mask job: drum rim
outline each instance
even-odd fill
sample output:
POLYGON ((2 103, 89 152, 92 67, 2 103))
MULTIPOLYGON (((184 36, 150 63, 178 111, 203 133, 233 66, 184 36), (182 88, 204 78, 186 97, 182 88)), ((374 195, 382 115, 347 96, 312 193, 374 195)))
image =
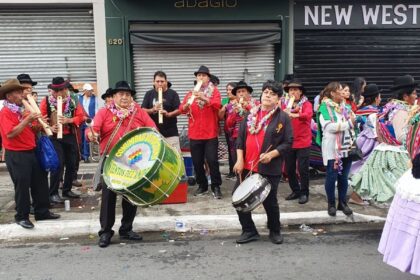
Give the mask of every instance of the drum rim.
MULTIPOLYGON (((117 144, 113 146, 109 153, 106 157, 103 169, 103 178, 105 182, 109 189, 114 190, 121 191, 125 191, 126 193, 126 189, 130 188, 138 184, 145 184, 140 182, 146 179, 142 178, 136 183, 131 185, 120 189, 113 188, 110 183, 110 181, 108 177, 105 173, 110 163, 110 161, 111 155, 115 155, 116 152, 121 145, 119 145, 119 144, 121 140, 130 138, 139 133, 148 131, 151 132, 155 132, 160 139, 162 141, 162 137, 156 129, 148 127, 138 127, 140 128, 136 128, 129 132, 118 140, 117 144)), ((157 169, 158 169, 156 165, 161 163, 160 162, 156 160, 152 167, 149 170, 149 172, 154 171, 155 173, 157 169)), ((161 148, 158 154, 158 157, 161 158, 161 153, 164 151, 161 148)), ((145 175, 148 174, 147 172, 145 175)))
MULTIPOLYGON (((245 195, 242 199, 234 201, 233 198, 234 195, 236 191, 239 188, 240 184, 234 192, 233 191, 232 198, 232 204, 240 203, 245 201, 250 196, 252 192, 249 192, 246 196, 245 195)), ((241 184, 245 182, 248 179, 255 175, 257 175, 263 179, 263 180, 267 182, 266 183, 270 184, 266 178, 260 174, 258 173, 254 173, 251 175, 242 182, 241 184)), ((254 186, 255 188, 255 185, 254 186)))

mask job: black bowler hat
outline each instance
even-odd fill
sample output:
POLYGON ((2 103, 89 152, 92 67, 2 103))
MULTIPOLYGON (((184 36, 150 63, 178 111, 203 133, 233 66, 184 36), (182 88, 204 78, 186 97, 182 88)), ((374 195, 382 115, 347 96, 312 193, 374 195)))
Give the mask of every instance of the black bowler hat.
POLYGON ((362 92, 362 96, 367 97, 375 96, 378 95, 383 92, 383 90, 379 90, 378 86, 376 84, 372 83, 367 85, 366 86, 363 93, 362 92))
POLYGON ((397 77, 394 81, 394 84, 390 89, 394 91, 396 90, 408 88, 415 87, 419 84, 419 82, 414 80, 413 76, 409 75, 403 75, 405 76, 401 76, 397 77))
POLYGON ((132 89, 127 81, 120 81, 116 83, 114 89, 111 90, 112 95, 113 95, 119 91, 125 91, 130 92, 130 93, 133 97, 136 93, 137 92, 132 89))
POLYGON ((55 77, 52 79, 52 83, 48 85, 48 88, 52 90, 57 91, 61 90, 65 88, 68 88, 68 81, 65 81, 63 77, 55 77))
POLYGON ((294 74, 285 74, 284 78, 283 79, 282 83, 290 83, 294 78, 294 74))
POLYGON ((106 98, 107 97, 112 97, 113 93, 112 95, 112 88, 108 88, 105 93, 101 95, 101 97, 104 101, 106 98))
POLYGON ((17 78, 21 84, 24 83, 32 84, 32 86, 38 85, 37 84, 37 82, 34 82, 28 74, 19 74, 17 77, 17 78))
POLYGON ((251 93, 253 92, 253 88, 251 86, 247 85, 247 83, 243 81, 239 81, 235 87, 235 88, 232 89, 232 94, 236 96, 237 90, 241 89, 242 88, 246 88, 250 94, 251 93))
POLYGON ((198 71, 194 72, 195 77, 196 76, 200 73, 202 73, 207 74, 210 78, 211 76, 211 75, 208 67, 207 67, 203 65, 199 67, 198 71))
POLYGON ((287 93, 288 92, 290 88, 296 88, 300 89, 303 93, 305 93, 305 89, 301 81, 297 79, 292 79, 288 84, 288 85, 284 87, 284 89, 287 93))

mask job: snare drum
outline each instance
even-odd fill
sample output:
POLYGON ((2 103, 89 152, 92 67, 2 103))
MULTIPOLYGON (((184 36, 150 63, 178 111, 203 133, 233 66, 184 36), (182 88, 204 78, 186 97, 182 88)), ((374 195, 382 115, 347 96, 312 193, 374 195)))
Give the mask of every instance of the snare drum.
POLYGON ((234 208, 238 211, 245 212, 249 212, 253 210, 261 204, 267 197, 271 189, 271 185, 268 180, 259 174, 254 174, 247 178, 237 187, 232 196, 232 204, 234 208))
POLYGON ((114 146, 105 162, 103 170, 103 177, 105 182, 109 189, 126 197, 132 204, 143 207, 146 207, 160 203, 168 197, 174 191, 185 172, 184 166, 181 155, 167 143, 164 137, 154 129, 145 127, 133 130, 120 139, 118 143, 114 146))

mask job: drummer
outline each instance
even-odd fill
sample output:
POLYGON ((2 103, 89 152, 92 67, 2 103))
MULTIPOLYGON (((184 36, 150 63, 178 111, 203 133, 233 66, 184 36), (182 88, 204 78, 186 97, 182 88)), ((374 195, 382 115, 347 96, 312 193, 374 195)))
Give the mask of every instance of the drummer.
MULTIPOLYGON (((259 174, 266 178, 271 185, 271 190, 263 204, 267 214, 268 226, 270 232, 269 237, 272 243, 279 244, 283 243, 283 238, 280 232, 280 213, 277 198, 277 190, 281 177, 281 171, 279 167, 282 163, 283 157, 290 149, 293 141, 293 133, 290 118, 277 105, 283 92, 282 85, 278 82, 269 80, 263 84, 261 99, 261 105, 252 108, 249 114, 241 123, 237 140, 237 161, 234 167, 234 171, 238 174, 238 179, 235 186, 235 189, 239 186, 242 179, 245 179, 250 172, 259 174)), ((242 235, 235 241, 240 244, 258 240, 260 236, 257 231, 250 212, 241 212, 237 211, 242 228, 242 235)))
MULTIPOLYGON (((111 90, 113 101, 106 105, 97 112, 94 119, 92 128, 93 132, 89 130, 86 131, 87 136, 90 141, 97 141, 99 138, 100 153, 109 152, 112 148, 124 134, 134 129, 141 127, 151 127, 156 128, 155 124, 149 116, 133 99, 135 92, 126 81, 120 81, 115 84, 115 88, 111 90), (104 151, 115 129, 118 129, 110 142, 108 150, 104 151), (117 128, 121 120, 121 125, 117 128)), ((115 221, 116 193, 110 191, 106 185, 102 187, 102 200, 100 212, 100 220, 101 228, 99 232, 99 247, 106 247, 111 243, 111 239, 114 233, 112 229, 115 221)), ((126 199, 122 199, 122 205, 123 215, 119 232, 120 239, 139 241, 143 238, 133 231, 133 222, 136 215, 137 207, 129 203, 126 199)))

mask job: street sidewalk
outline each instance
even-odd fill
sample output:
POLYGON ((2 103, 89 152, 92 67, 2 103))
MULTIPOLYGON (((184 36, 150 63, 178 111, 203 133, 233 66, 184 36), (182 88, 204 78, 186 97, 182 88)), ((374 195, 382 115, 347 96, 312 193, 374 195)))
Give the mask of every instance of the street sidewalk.
MULTIPOLYGON (((81 162, 79 177, 83 183, 82 188, 73 188, 82 194, 81 199, 71 200, 71 208, 69 212, 64 211, 64 204, 51 210, 62 215, 62 219, 36 222, 31 215, 31 219, 36 228, 30 230, 24 229, 14 223, 14 195, 13 186, 4 163, 0 163, 0 240, 9 241, 36 238, 67 238, 71 236, 96 236, 99 229, 99 216, 100 194, 90 190, 91 178, 96 167, 95 163, 86 164, 81 162)), ((174 231, 176 221, 181 221, 185 226, 184 231, 199 231, 240 230, 240 225, 234 208, 231 203, 231 197, 234 181, 228 180, 222 175, 223 181, 222 190, 224 197, 220 200, 214 199, 210 194, 202 197, 194 197, 193 193, 197 186, 189 186, 188 191, 188 202, 181 204, 163 204, 145 208, 139 208, 134 223, 134 230, 142 232, 153 231, 174 231)), ((283 226, 332 224, 347 223, 384 223, 388 209, 371 206, 350 205, 354 212, 353 216, 347 217, 338 210, 336 218, 328 216, 326 209, 327 205, 323 183, 325 178, 321 176, 311 179, 309 203, 303 205, 298 204, 297 200, 287 201, 283 199, 291 192, 287 183, 280 183, 278 196, 281 214, 281 221, 283 226)), ((261 206, 253 211, 253 218, 257 227, 261 229, 265 228, 266 218, 264 208, 261 206)), ((120 201, 117 201, 117 217, 114 229, 118 230, 121 213, 120 201)), ((221 166, 222 173, 226 173, 227 166, 221 166)))

